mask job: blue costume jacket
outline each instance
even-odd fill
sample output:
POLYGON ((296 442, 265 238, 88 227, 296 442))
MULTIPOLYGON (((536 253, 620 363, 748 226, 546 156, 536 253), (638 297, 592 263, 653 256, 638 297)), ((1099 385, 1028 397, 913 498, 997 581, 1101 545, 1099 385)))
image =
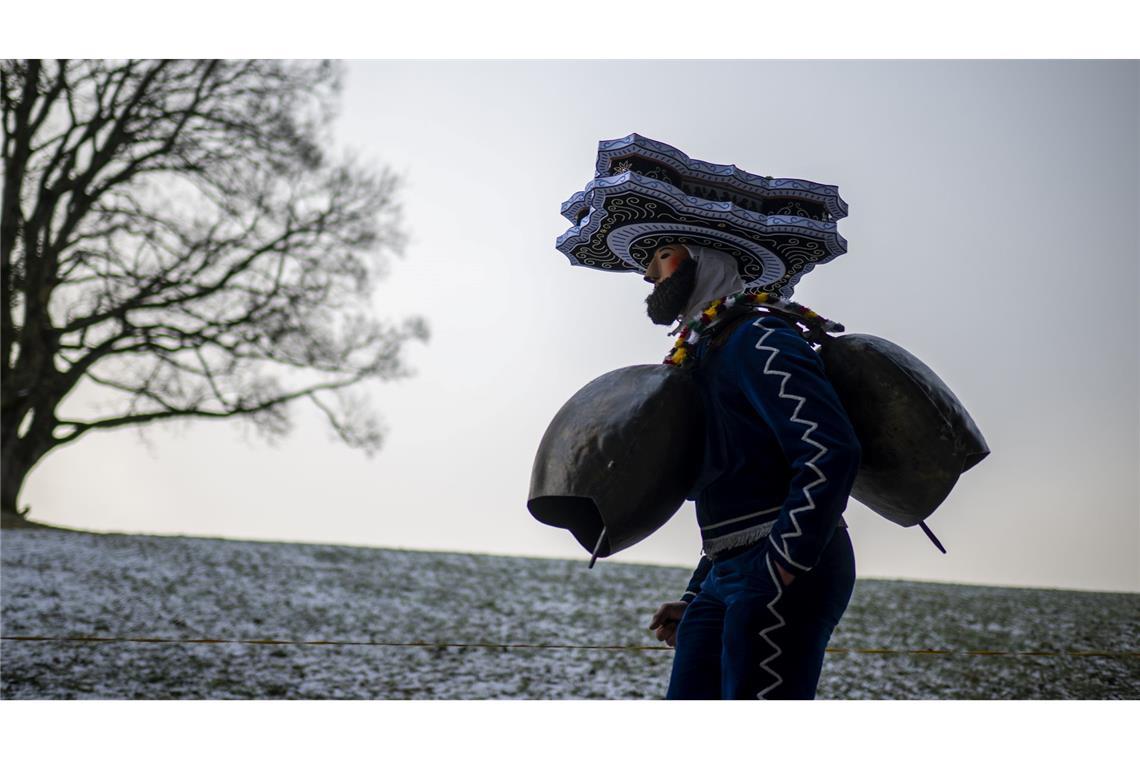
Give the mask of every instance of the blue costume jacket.
POLYGON ((715 330, 696 345, 694 377, 702 393, 706 422, 703 468, 690 497, 695 501, 704 554, 682 599, 693 599, 717 554, 766 539, 773 558, 794 574, 808 571, 816 564, 841 518, 858 468, 860 448, 851 423, 826 375, 820 358, 799 333, 780 318, 756 315, 727 326, 727 335, 717 336, 715 330))

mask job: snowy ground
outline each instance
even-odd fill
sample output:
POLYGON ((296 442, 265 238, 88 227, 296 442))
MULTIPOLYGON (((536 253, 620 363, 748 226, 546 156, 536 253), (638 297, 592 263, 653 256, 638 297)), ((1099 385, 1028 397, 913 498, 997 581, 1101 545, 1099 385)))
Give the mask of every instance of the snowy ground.
MULTIPOLYGON (((687 580, 689 570, 601 562, 591 572, 580 562, 326 546, 93 534, 27 528, 1 532, 2 635, 337 640, 434 644, 425 646, 118 643, 0 642, 0 681, 3 699, 79 698, 642 699, 662 696, 672 653, 658 650, 517 649, 441 646, 445 643, 658 645, 644 626, 659 602, 675 597, 687 580)), ((831 645, 844 648, 1088 651, 1140 649, 1140 595, 1016 589, 862 580, 831 645)), ((1032 657, 847 653, 828 655, 819 689, 820 699, 971 699, 1140 698, 1140 657, 1032 657)))

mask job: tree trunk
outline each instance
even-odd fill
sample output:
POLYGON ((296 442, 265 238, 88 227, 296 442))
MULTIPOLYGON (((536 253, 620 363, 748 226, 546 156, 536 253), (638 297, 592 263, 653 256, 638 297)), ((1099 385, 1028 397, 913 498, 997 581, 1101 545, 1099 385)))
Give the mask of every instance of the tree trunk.
POLYGON ((0 458, 0 513, 7 514, 18 514, 18 497, 24 483, 33 463, 27 462, 24 456, 20 456, 25 453, 9 442, 5 441, 2 458, 0 458))
POLYGON ((5 426, 3 432, 3 442, 0 448, 0 513, 7 515, 20 513, 18 498, 29 473, 42 458, 57 445, 50 432, 45 432, 43 427, 33 424, 23 437, 18 437, 16 429, 5 426))

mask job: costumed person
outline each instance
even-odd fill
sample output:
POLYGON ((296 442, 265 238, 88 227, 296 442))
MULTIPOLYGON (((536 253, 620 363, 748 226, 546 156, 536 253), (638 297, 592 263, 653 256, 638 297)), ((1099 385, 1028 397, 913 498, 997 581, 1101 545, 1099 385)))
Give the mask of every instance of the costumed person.
POLYGON ((682 598, 659 607, 649 628, 676 650, 667 696, 671 698, 814 698, 828 640, 848 605, 855 578, 853 551, 842 516, 850 495, 901 527, 918 526, 944 551, 924 521, 947 497, 960 475, 989 454, 984 439, 961 403, 929 367, 892 342, 872 335, 842 335, 845 328, 789 300, 800 278, 848 250, 836 224, 849 212, 835 185, 751 174, 734 166, 694 160, 672 146, 634 134, 599 144, 594 179, 562 204, 561 213, 572 225, 555 243, 572 264, 599 271, 638 273, 655 286, 647 299, 648 316, 661 326, 677 322, 675 346, 662 364, 629 366, 605 373, 581 388, 554 416, 537 449, 526 508, 542 523, 568 530, 594 561, 631 547, 664 525, 688 498, 695 502, 704 553, 682 598))
POLYGON ((858 469, 861 448, 847 415, 824 371, 822 361, 797 329, 776 315, 760 315, 750 308, 725 308, 725 297, 745 290, 733 256, 699 246, 675 244, 657 249, 644 277, 655 286, 647 301, 649 317, 657 324, 686 323, 703 313, 709 317, 696 344, 682 342, 703 402, 706 421, 701 471, 692 493, 702 537, 703 555, 681 600, 661 605, 649 627, 676 650, 667 696, 675 699, 814 698, 828 639, 847 607, 856 577, 852 547, 842 516, 858 469))

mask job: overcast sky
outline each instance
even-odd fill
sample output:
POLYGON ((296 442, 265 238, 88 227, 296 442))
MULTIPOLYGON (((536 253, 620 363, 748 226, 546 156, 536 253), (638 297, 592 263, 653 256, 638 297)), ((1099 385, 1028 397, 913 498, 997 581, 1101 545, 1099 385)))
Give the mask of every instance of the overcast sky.
MULTIPOLYGON (((647 285, 637 276, 572 268, 553 243, 567 227, 558 206, 591 178, 598 141, 635 132, 674 145, 696 159, 736 165, 753 173, 837 184, 851 211, 839 224, 850 251, 802 279, 795 299, 848 326, 898 343, 933 367, 969 409, 994 452, 963 479, 928 522, 950 551, 941 556, 917 529, 901 529, 852 500, 846 512, 862 576, 992 584, 1140 591, 1140 271, 1140 63, 1038 62, 364 62, 350 63, 337 131, 340 143, 405 175, 403 202, 413 241, 375 293, 380 315, 427 317, 434 337, 408 354, 415 377, 369 388, 390 432, 383 450, 373 460, 333 442, 318 412, 298 406, 294 435, 274 448, 227 422, 186 426, 96 433, 52 454, 33 472, 22 495, 36 520, 95 530, 189 534, 586 559, 569 534, 534 522, 525 505, 534 450, 556 409, 590 379, 620 366, 660 362, 672 341, 643 314, 647 285)), ((700 541, 690 503, 664 529, 611 560, 693 565, 700 541)))

